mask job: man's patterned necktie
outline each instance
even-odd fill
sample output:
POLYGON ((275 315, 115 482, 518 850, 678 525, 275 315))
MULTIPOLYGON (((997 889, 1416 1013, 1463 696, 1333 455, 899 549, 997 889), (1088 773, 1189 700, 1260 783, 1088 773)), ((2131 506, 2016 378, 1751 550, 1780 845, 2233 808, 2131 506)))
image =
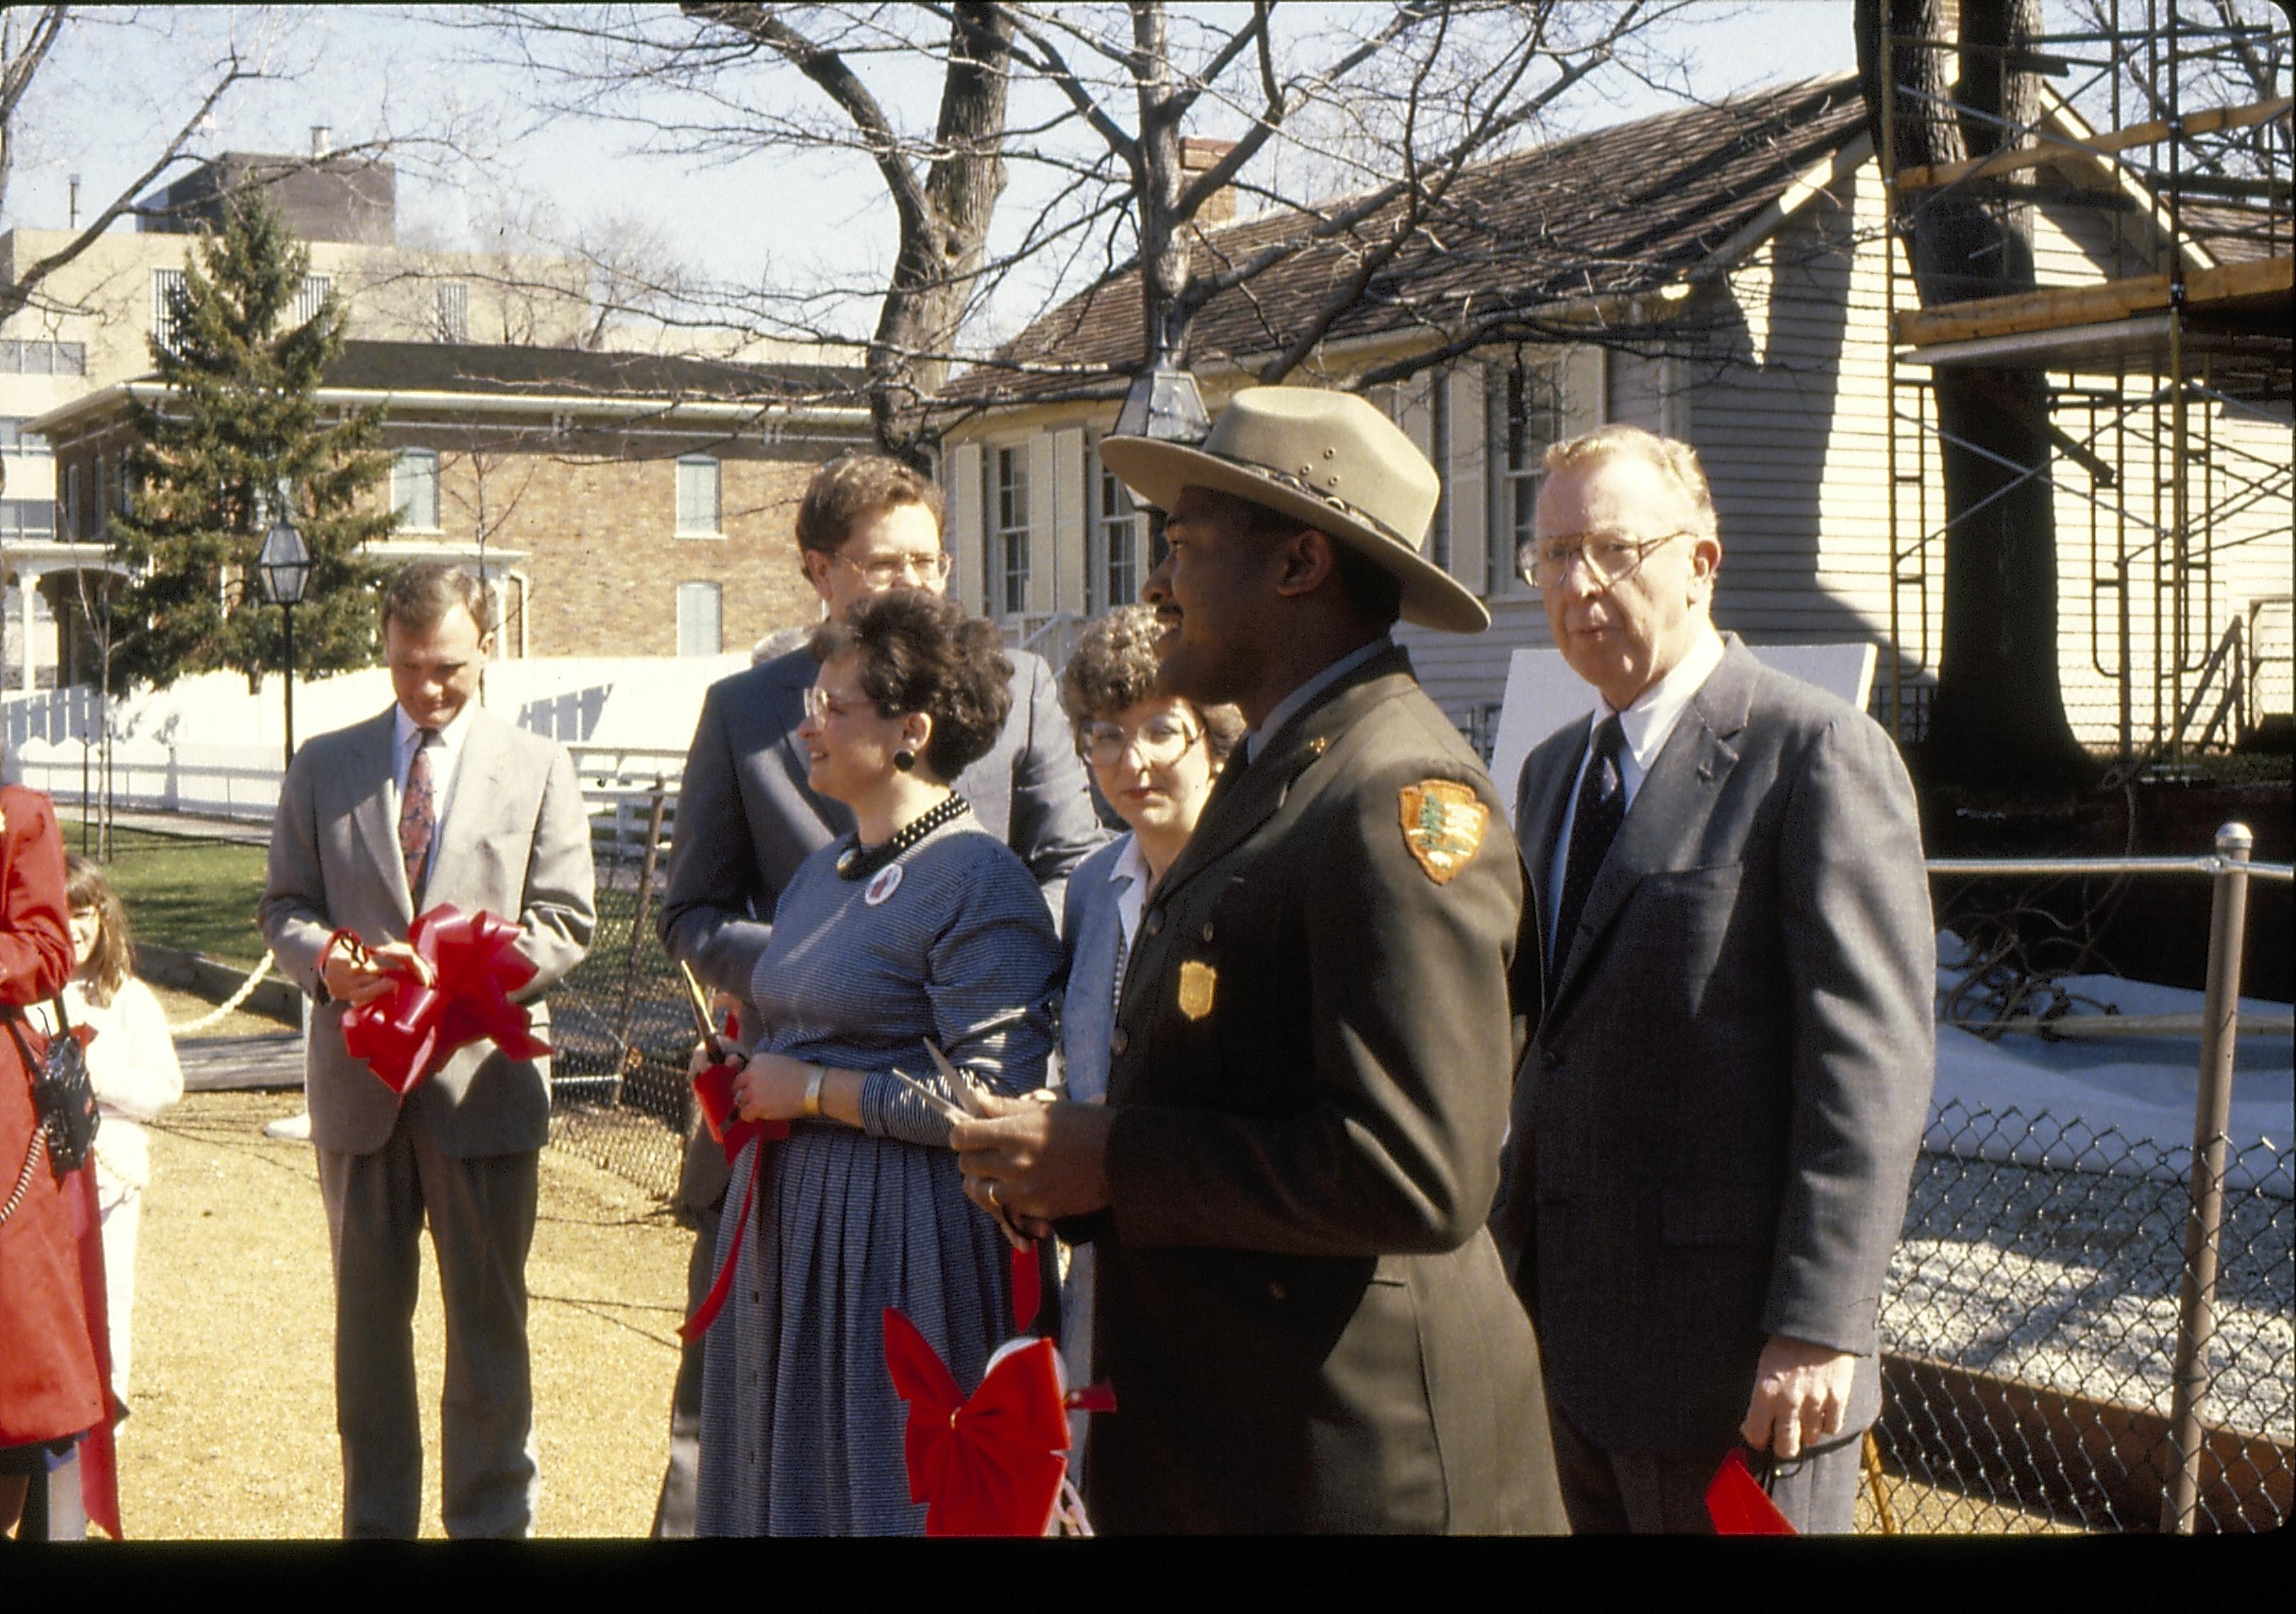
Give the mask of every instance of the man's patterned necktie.
POLYGON ((409 893, 419 913, 428 862, 438 827, 431 763, 431 750, 440 742, 439 730, 425 727, 419 732, 418 745, 409 766, 398 831, 409 893))
POLYGON ((1573 816, 1563 891, 1558 910, 1547 979, 1550 995, 1562 964, 1570 954, 1573 938, 1593 884, 1622 821, 1627 803, 1617 758, 1624 747, 1624 734, 1616 714, 1596 728, 1573 816))

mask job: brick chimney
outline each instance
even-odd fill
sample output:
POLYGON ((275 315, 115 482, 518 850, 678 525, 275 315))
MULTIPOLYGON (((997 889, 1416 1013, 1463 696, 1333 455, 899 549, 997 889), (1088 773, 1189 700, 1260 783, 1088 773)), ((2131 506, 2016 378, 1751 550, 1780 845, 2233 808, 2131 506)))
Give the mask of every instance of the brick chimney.
MULTIPOLYGON (((1183 136, 1179 143, 1184 185, 1194 184, 1194 177, 1212 168, 1235 149, 1235 142, 1196 136, 1183 136)), ((1224 186, 1208 197, 1193 220, 1199 229, 1212 229, 1231 222, 1235 217, 1236 203, 1232 186, 1224 186)))

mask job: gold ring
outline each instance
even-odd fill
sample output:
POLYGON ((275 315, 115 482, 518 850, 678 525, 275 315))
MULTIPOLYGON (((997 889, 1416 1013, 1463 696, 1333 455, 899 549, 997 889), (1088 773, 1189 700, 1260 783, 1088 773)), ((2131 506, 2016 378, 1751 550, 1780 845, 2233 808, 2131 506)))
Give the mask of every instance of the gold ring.
POLYGON ((996 1180, 992 1178, 987 1181, 986 1196, 991 1208, 998 1210, 1002 1208, 998 1199, 996 1180))

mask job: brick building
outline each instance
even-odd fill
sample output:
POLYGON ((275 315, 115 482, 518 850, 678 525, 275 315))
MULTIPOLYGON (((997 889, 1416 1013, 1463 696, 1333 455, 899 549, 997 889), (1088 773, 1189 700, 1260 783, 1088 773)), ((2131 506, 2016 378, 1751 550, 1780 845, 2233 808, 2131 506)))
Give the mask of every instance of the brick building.
MULTIPOLYGON (((817 606, 799 567, 791 528, 796 502, 814 465, 870 439, 858 373, 824 365, 763 365, 556 348, 354 340, 327 373, 318 400, 329 414, 382 405, 398 531, 373 554, 385 567, 419 559, 453 559, 480 573, 496 596, 504 657, 716 654, 813 618, 817 606)), ((55 541, 59 562, 94 571, 107 565, 106 524, 121 500, 132 397, 165 405, 167 389, 147 376, 91 392, 28 423, 47 439, 58 469, 55 541)), ((58 588, 61 682, 73 682, 86 662, 75 589, 58 588)))

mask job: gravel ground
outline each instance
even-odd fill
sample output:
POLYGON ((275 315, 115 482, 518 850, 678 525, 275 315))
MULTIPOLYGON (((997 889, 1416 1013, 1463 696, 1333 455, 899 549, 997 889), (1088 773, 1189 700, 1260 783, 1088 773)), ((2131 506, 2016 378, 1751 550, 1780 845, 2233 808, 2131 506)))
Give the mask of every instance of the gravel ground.
MULTIPOLYGON (((262 1123, 299 1108, 295 1093, 192 1094, 153 1127, 153 1184, 145 1199, 138 1261, 132 1413, 119 1432, 123 1518, 130 1539, 330 1538, 340 1532, 340 1473, 333 1422, 331 1299, 324 1225, 311 1149, 263 1138, 262 1123)), ((632 1536, 646 1533, 667 1450, 668 1410, 690 1238, 647 1195, 560 1149, 542 1155, 541 1213, 528 1272, 542 1498, 538 1531, 554 1536, 632 1536)), ((414 1331, 426 1446, 425 1536, 439 1536, 438 1401, 443 1345, 435 1270, 427 1254, 414 1331)))

